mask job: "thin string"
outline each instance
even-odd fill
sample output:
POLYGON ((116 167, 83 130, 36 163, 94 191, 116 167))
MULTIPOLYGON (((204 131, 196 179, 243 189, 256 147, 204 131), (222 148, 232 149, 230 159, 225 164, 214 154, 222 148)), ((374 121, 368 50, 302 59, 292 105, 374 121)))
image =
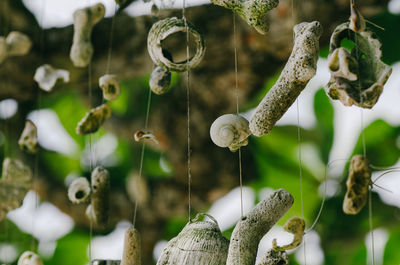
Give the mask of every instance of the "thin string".
POLYGON ((117 7, 117 5, 115 2, 114 7, 114 14, 112 18, 110 33, 109 43, 108 52, 107 61, 106 70, 106 74, 109 74, 110 66, 111 57, 112 53, 112 45, 114 33, 115 23, 115 19, 117 7))
MULTIPOLYGON (((142 176, 143 164, 144 160, 145 146, 146 148, 145 141, 142 142, 140 161, 139 172, 139 176, 137 181, 140 183, 142 176)), ((148 94, 147 107, 146 111, 145 124, 145 130, 146 132, 148 128, 149 118, 150 109, 151 101, 151 90, 149 87, 148 94)), ((134 212, 133 217, 133 227, 135 227, 137 217, 138 201, 139 200, 135 200, 134 212)), ((140 197, 140 189, 138 189, 138 197, 140 197)))
POLYGON ((372 213, 372 186, 370 186, 369 189, 369 203, 368 201, 369 207, 369 224, 371 239, 371 245, 372 261, 372 265, 375 265, 375 259, 374 242, 373 226, 372 213))
POLYGON ((363 108, 360 108, 360 120, 361 132, 362 144, 363 156, 366 157, 366 144, 365 139, 364 122, 364 115, 363 108))

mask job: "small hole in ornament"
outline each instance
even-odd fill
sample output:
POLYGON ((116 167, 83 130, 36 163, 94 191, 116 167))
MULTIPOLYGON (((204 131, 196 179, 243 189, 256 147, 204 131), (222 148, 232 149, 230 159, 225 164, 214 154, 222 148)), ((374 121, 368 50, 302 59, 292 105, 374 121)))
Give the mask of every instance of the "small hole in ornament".
MULTIPOLYGON (((173 59, 172 62, 176 63, 179 62, 185 62, 187 58, 186 49, 186 42, 187 44, 186 37, 187 36, 186 32, 180 31, 181 32, 177 32, 170 35, 165 39, 161 41, 161 45, 163 49, 164 49, 170 53, 173 59)), ((193 36, 189 32, 189 58, 193 57, 193 56, 196 52, 196 44, 193 36)), ((167 58, 170 57, 165 54, 163 55, 167 58)))
POLYGON ((75 195, 76 198, 78 199, 82 199, 84 197, 85 193, 84 192, 80 190, 81 191, 78 191, 75 195))

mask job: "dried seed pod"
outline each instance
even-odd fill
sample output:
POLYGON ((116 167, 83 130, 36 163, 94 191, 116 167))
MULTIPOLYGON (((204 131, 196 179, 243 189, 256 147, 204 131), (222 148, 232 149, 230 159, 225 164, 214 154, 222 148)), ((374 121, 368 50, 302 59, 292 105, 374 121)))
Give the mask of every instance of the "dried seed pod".
POLYGON ((21 206, 26 194, 31 187, 32 183, 32 173, 29 167, 22 162, 18 160, 7 158, 5 158, 3 162, 2 169, 2 177, 0 180, 0 221, 5 217, 8 212, 17 208, 21 206))
POLYGON ((262 238, 271 228, 291 207, 294 201, 292 195, 284 189, 280 189, 273 193, 270 197, 265 199, 257 204, 250 212, 247 216, 240 220, 234 229, 230 241, 228 256, 226 264, 229 265, 253 265, 255 262, 259 242, 262 238))
POLYGON ((225 7, 225 8, 230 9, 234 11, 244 19, 249 25, 253 27, 261 34, 266 34, 269 28, 269 24, 265 17, 267 17, 266 13, 274 8, 279 4, 279 0, 246 0, 242 1, 228 0, 210 0, 213 4, 225 7))
POLYGON ((322 27, 319 22, 315 21, 309 23, 305 22, 298 24, 294 27, 294 46, 288 61, 275 85, 271 88, 255 110, 250 120, 250 129, 253 134, 257 136, 262 136, 270 132, 274 125, 294 102, 305 87, 310 79, 315 75, 319 48, 319 39, 322 33, 322 27))
POLYGON ((71 202, 76 204, 88 202, 88 201, 90 197, 91 190, 89 182, 86 178, 82 177, 75 179, 70 185, 68 191, 68 195, 69 199, 71 202))
POLYGON ((131 227, 126 230, 125 234, 124 245, 123 254, 122 258, 121 265, 141 265, 141 241, 140 234, 135 228, 131 227))
POLYGON ((109 172, 104 168, 98 165, 93 171, 91 175, 91 188, 92 192, 91 199, 91 203, 94 215, 95 215, 95 221, 99 227, 106 227, 108 222, 109 212, 109 199, 110 179, 109 172))
MULTIPOLYGON (((330 52, 329 61, 331 73, 331 77, 329 82, 326 87, 327 92, 330 97, 335 100, 340 100, 346 106, 356 105, 363 108, 372 108, 378 100, 383 90, 383 87, 392 72, 392 68, 381 61, 382 54, 380 41, 376 38, 375 34, 367 28, 365 30, 358 32, 353 31, 350 27, 350 23, 346 22, 338 26, 332 34, 330 42, 330 52), (337 58, 342 53, 344 48, 341 47, 342 40, 347 38, 355 44, 350 53, 347 52, 342 59, 342 65, 339 60, 339 66, 344 69, 348 67, 351 73, 356 74, 356 80, 353 75, 349 74, 348 75, 338 76, 338 70, 335 66, 337 58)), ((347 70, 339 70, 345 72, 347 70)))
POLYGON ((120 265, 121 261, 119 260, 103 260, 95 259, 97 260, 92 260, 91 265, 120 265))
POLYGON ((297 217, 293 217, 286 222, 284 226, 284 230, 294 235, 293 239, 291 243, 283 246, 278 246, 275 238, 272 242, 273 244, 273 250, 280 252, 282 251, 294 249, 300 245, 303 239, 305 228, 305 221, 302 219, 297 217))
POLYGON ((366 203, 367 199, 368 188, 371 183, 371 170, 367 158, 361 155, 355 155, 351 160, 348 178, 346 183, 347 189, 344 200, 343 205, 343 211, 347 214, 351 214, 356 215, 363 208, 366 203))
POLYGON ((33 252, 29 251, 25 251, 20 257, 18 260, 18 265, 43 265, 43 263, 41 259, 38 255, 33 252))
POLYGON ((360 32, 365 30, 366 28, 366 22, 364 18, 357 8, 356 8, 354 4, 351 4, 350 6, 351 14, 350 19, 349 17, 350 23, 349 28, 355 32, 360 32))
POLYGON ((215 219, 211 217, 212 222, 208 221, 198 221, 198 217, 205 214, 199 214, 195 219, 188 223, 178 235, 170 241, 164 249, 158 260, 157 265, 173 264, 180 265, 202 265, 206 264, 219 265, 225 265, 228 251, 229 241, 223 236, 215 219))
POLYGON ((150 88, 155 94, 160 95, 168 91, 170 85, 171 79, 171 72, 161 67, 157 66, 158 67, 155 67, 151 74, 149 81, 149 84, 150 88))
POLYGON ((65 83, 69 82, 69 72, 66 70, 53 68, 50 64, 46 64, 37 68, 34 76, 34 80, 36 81, 41 89, 48 92, 52 91, 53 88, 58 80, 62 80, 65 83))
POLYGON ((144 132, 141 130, 139 130, 135 132, 134 137, 135 141, 137 142, 141 141, 145 139, 151 139, 154 143, 159 144, 158 140, 157 139, 152 133, 148 132, 144 132))
POLYGON ((35 124, 31 121, 30 120, 26 120, 24 129, 19 139, 18 143, 21 149, 29 153, 36 153, 38 150, 38 143, 37 128, 35 124))
POLYGON ((233 114, 225 114, 216 119, 211 126, 210 131, 210 135, 212 140, 217 146, 224 147, 229 147, 230 151, 234 152, 242 146, 246 146, 248 143, 248 137, 251 133, 249 126, 249 122, 243 117, 239 115, 233 114))
POLYGON ((205 49, 203 36, 199 32, 190 22, 175 17, 171 17, 157 22, 153 25, 149 32, 147 40, 147 46, 149 54, 155 64, 161 67, 170 71, 180 72, 184 72, 193 68, 197 66, 200 62, 204 55, 205 49), (162 48, 161 41, 167 38, 168 36, 177 32, 186 32, 186 25, 188 30, 192 35, 191 39, 193 39, 196 44, 196 51, 193 57, 181 62, 174 62, 164 53, 162 48))
POLYGON ((100 3, 83 9, 76 10, 73 15, 74 23, 74 30, 73 43, 70 52, 70 57, 75 67, 86 67, 91 60, 93 53, 93 46, 91 42, 91 34, 93 26, 99 22, 104 16, 105 12, 105 8, 103 4, 100 3))
POLYGON ((28 53, 32 45, 32 43, 28 36, 22 33, 15 31, 13 31, 8 34, 7 38, 1 37, 0 38, 0 63, 2 63, 7 57, 16 56, 22 56, 28 53))
POLYGON ((117 79, 116 75, 106 74, 99 78, 99 86, 102 88, 103 94, 104 99, 111 101, 112 101, 116 100, 119 96, 121 91, 119 83, 117 79))
POLYGON ((89 134, 97 131, 100 127, 111 115, 111 109, 109 105, 107 104, 103 104, 99 106, 90 110, 78 124, 76 129, 76 133, 80 135, 89 134))
POLYGON ((277 251, 273 249, 270 249, 263 258, 262 260, 257 263, 257 265, 285 265, 289 264, 289 258, 286 252, 284 251, 277 251))

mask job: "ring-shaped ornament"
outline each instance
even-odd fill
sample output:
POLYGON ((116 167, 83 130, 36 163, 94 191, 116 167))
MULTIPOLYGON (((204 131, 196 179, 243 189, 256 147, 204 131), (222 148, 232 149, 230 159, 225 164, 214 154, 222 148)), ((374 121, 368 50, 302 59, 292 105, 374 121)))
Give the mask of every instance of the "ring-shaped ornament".
POLYGON ((147 41, 148 49, 149 54, 155 64, 161 67, 170 71, 180 72, 184 72, 191 69, 195 67, 199 64, 201 60, 204 55, 205 49, 204 41, 203 37, 199 32, 194 26, 194 25, 183 19, 181 19, 174 17, 173 17, 162 20, 159 21, 153 25, 149 32, 147 41), (165 39, 170 35, 177 32, 186 32, 186 23, 189 31, 192 35, 196 44, 196 53, 192 57, 187 60, 180 62, 174 62, 165 56, 161 45, 161 41, 165 39))

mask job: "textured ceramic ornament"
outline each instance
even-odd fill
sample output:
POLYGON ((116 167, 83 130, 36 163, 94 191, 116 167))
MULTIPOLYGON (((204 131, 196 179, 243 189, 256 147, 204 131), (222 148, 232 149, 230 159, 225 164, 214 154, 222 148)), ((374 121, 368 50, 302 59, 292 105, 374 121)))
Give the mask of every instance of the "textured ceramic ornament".
POLYGON ((310 79, 315 75, 319 48, 319 39, 322 33, 322 27, 319 22, 315 21, 309 23, 305 22, 295 25, 294 30, 294 46, 288 61, 283 70, 278 80, 275 84, 269 91, 257 107, 250 120, 250 129, 253 134, 257 136, 262 136, 270 132, 275 124, 295 101, 299 95, 306 86, 310 79))
POLYGON ((273 239, 273 250, 280 252, 293 249, 299 246, 301 243, 303 239, 305 228, 305 221, 302 219, 297 217, 293 217, 287 221, 283 227, 285 231, 290 233, 293 234, 293 239, 291 243, 283 246, 278 246, 276 240, 277 239, 273 239))
POLYGON ((109 213, 109 198, 110 180, 110 176, 108 170, 98 165, 93 171, 91 175, 91 188, 92 192, 91 199, 91 204, 95 218, 96 224, 100 227, 106 227, 108 223, 109 213))
POLYGON ((38 255, 33 252, 29 251, 25 251, 20 257, 18 261, 18 265, 43 265, 43 263, 41 259, 38 255))
POLYGON ((97 131, 101 126, 111 115, 111 109, 109 105, 108 104, 104 104, 90 110, 78 124, 76 129, 76 133, 80 135, 83 135, 93 133, 97 131))
POLYGON ((68 197, 71 202, 75 204, 78 204, 88 202, 90 197, 91 191, 90 185, 88 180, 83 177, 82 177, 75 179, 70 185, 68 191, 68 197))
POLYGON ((163 94, 168 91, 170 85, 171 79, 171 72, 161 67, 157 66, 158 67, 155 67, 151 74, 149 81, 149 85, 151 90, 156 94, 159 95, 163 94))
POLYGON ((103 92, 103 96, 105 100, 113 101, 117 99, 119 96, 121 92, 120 86, 117 78, 116 75, 108 74, 104 75, 99 78, 99 85, 101 88, 103 92))
POLYGON ((29 153, 35 153, 39 150, 38 143, 37 128, 33 122, 29 120, 26 120, 24 129, 18 141, 18 144, 21 149, 29 153))
POLYGON ((335 100, 339 100, 346 106, 355 105, 364 108, 372 108, 378 100, 383 90, 384 85, 388 79, 392 71, 391 67, 381 61, 382 54, 380 41, 376 38, 375 34, 367 28, 365 30, 358 32, 353 31, 350 27, 350 23, 346 22, 338 26, 332 34, 330 42, 330 54, 328 58, 328 63, 331 74, 330 80, 326 88, 329 96, 335 100), (348 39, 354 42, 355 46, 350 51, 345 51, 341 44, 343 39, 348 39))
POLYGON ((32 43, 28 36, 20 32, 15 31, 11 31, 6 38, 2 37, 0 37, 0 65, 7 57, 16 56, 21 56, 26 55, 29 51, 32 45, 32 43))
POLYGON ((248 137, 251 133, 249 126, 249 122, 243 117, 239 115, 233 114, 225 114, 216 119, 211 126, 210 131, 210 135, 212 140, 217 146, 224 147, 229 147, 230 151, 234 152, 242 146, 246 146, 248 143, 248 137))
POLYGON ((131 227, 127 229, 125 233, 124 244, 123 254, 122 258, 121 265, 141 265, 141 241, 140 234, 135 228, 131 227))
POLYGON ((96 259, 98 260, 93 260, 91 263, 91 265, 120 265, 121 261, 119 260, 102 260, 96 259))
POLYGON ((371 170, 367 158, 361 155, 356 155, 352 157, 349 169, 349 173, 348 178, 346 183, 347 189, 344 200, 343 205, 343 210, 346 214, 350 214, 354 215, 360 212, 365 205, 367 200, 368 188, 371 183, 371 170))
POLYGON ((212 3, 216 5, 222 6, 226 8, 234 11, 238 14, 251 26, 255 28, 258 32, 262 34, 266 34, 269 28, 269 24, 266 19, 267 17, 266 13, 274 8, 279 4, 279 0, 243 0, 239 1, 231 0, 211 0, 212 3))
POLYGON ((199 32, 190 22, 175 17, 171 17, 157 22, 153 25, 149 32, 147 40, 147 46, 149 54, 155 64, 169 71, 184 72, 197 66, 200 62, 204 55, 205 47, 203 36, 199 32), (186 32, 186 26, 188 27, 188 31, 193 36, 189 37, 196 43, 196 53, 187 61, 177 62, 173 62, 165 52, 162 47, 161 42, 169 36, 177 32, 186 32))
POLYGON ((284 251, 278 251, 271 249, 266 253, 266 255, 256 264, 259 265, 285 265, 289 264, 289 258, 286 252, 284 251))
POLYGON ((53 88, 58 80, 62 80, 65 83, 69 82, 69 72, 66 70, 53 68, 50 64, 45 64, 36 69, 35 76, 34 74, 34 79, 38 84, 41 89, 48 92, 52 91, 53 88))
POLYGON ((164 249, 158 260, 157 265, 225 265, 228 251, 229 242, 222 234, 215 219, 211 218, 212 221, 198 221, 199 214, 193 221, 188 223, 178 235, 170 241, 164 249))
POLYGON ((91 35, 93 27, 96 24, 104 17, 105 12, 105 8, 103 4, 100 3, 83 9, 76 10, 73 15, 74 23, 74 30, 73 43, 70 52, 70 57, 75 67, 86 67, 90 63, 93 53, 93 46, 91 42, 91 35))
POLYGON ((31 187, 32 183, 32 173, 29 167, 22 162, 18 160, 7 158, 5 158, 3 162, 2 169, 2 177, 0 180, 0 221, 5 217, 8 212, 17 208, 21 206, 26 194, 31 187))

